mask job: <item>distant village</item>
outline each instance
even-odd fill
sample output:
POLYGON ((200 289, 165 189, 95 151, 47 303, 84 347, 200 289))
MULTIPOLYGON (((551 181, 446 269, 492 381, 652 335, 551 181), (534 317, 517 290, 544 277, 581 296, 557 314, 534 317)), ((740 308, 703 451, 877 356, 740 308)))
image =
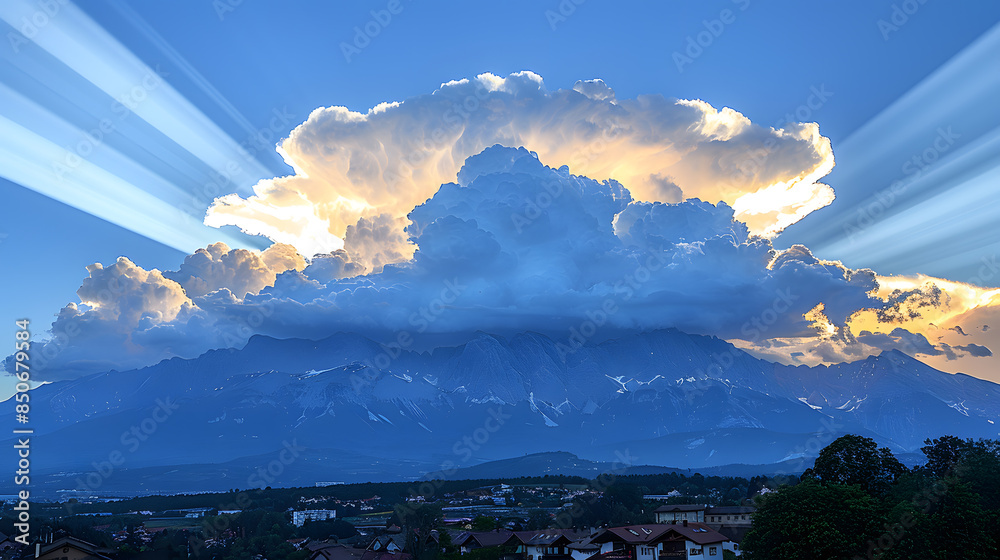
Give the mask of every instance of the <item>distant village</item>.
MULTIPOLYGON (((316 496, 298 498, 296 505, 281 512, 254 510, 258 518, 275 526, 266 529, 281 538, 268 556, 262 551, 249 557, 256 559, 420 560, 425 555, 413 549, 413 529, 407 527, 407 512, 427 507, 441 514, 422 539, 421 548, 453 556, 481 560, 662 560, 676 558, 740 556, 740 542, 752 524, 753 505, 713 506, 701 503, 683 503, 683 494, 675 489, 665 494, 635 495, 641 501, 639 515, 650 522, 617 526, 584 526, 572 514, 575 505, 604 499, 604 493, 586 484, 517 484, 501 483, 444 493, 430 504, 428 499, 417 494, 396 505, 378 495, 356 499, 316 496)), ((200 507, 122 512, 110 506, 119 502, 94 499, 71 504, 83 511, 62 517, 79 530, 46 528, 32 545, 25 548, 0 532, 0 559, 110 559, 231 558, 230 551, 248 541, 255 531, 244 518, 251 512, 235 509, 200 507)))
MULTIPOLYGON (((724 557, 727 550, 734 556, 740 556, 739 542, 751 526, 754 507, 740 506, 711 507, 701 504, 661 505, 654 510, 656 523, 599 528, 546 528, 531 530, 513 530, 501 528, 485 531, 446 529, 450 541, 461 556, 489 550, 495 553, 489 556, 506 560, 658 560, 707 556, 724 557)), ((305 544, 314 559, 363 560, 410 560, 413 556, 406 552, 406 541, 398 527, 391 527, 387 533, 376 538, 360 553, 339 544, 323 541, 305 544)), ((430 538, 438 546, 441 542, 441 530, 430 538)))

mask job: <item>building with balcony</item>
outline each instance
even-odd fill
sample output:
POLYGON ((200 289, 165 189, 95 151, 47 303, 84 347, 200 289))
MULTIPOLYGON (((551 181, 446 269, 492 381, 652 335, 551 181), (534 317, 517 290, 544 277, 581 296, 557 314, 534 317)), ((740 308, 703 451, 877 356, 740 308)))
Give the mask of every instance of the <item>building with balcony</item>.
POLYGON ((583 560, 599 552, 599 546, 588 543, 589 532, 579 532, 569 529, 542 529, 542 530, 514 532, 503 545, 512 553, 505 555, 505 560, 583 560))
POLYGON ((700 504, 676 504, 661 506, 654 510, 655 517, 657 523, 669 523, 686 521, 703 523, 706 521, 705 514, 708 506, 700 504))
POLYGON ((292 511, 292 523, 297 527, 301 527, 306 521, 323 521, 337 518, 336 517, 336 510, 302 510, 300 511, 292 511))
POLYGON ((710 507, 705 510, 705 522, 711 525, 743 526, 747 527, 751 527, 751 516, 756 511, 756 507, 744 506, 719 506, 715 507, 710 507))
POLYGON ((670 560, 715 557, 721 560, 723 551, 730 540, 704 523, 683 521, 677 523, 626 526, 606 529, 591 538, 592 543, 604 546, 610 545, 611 550, 593 557, 593 560, 612 560, 612 558, 626 557, 630 560, 670 560))

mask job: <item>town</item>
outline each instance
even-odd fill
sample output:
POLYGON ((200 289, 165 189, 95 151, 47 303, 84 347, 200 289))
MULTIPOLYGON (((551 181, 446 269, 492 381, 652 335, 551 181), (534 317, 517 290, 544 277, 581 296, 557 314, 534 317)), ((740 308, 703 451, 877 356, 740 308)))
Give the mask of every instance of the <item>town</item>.
MULTIPOLYGON (((752 506, 715 506, 682 502, 685 496, 675 488, 664 494, 632 495, 630 500, 644 505, 637 514, 625 506, 623 493, 595 491, 588 482, 573 477, 549 476, 533 481, 510 481, 447 492, 434 501, 418 494, 394 505, 378 495, 356 499, 314 495, 299 498, 295 507, 283 512, 258 507, 261 501, 282 501, 275 489, 243 491, 232 502, 237 505, 243 495, 247 510, 204 507, 121 511, 120 506, 134 500, 74 502, 58 506, 81 511, 59 518, 58 528, 46 527, 26 558, 64 558, 69 548, 82 557, 109 558, 227 558, 249 538, 269 532, 275 547, 266 546, 251 557, 359 560, 410 560, 427 554, 414 554, 414 520, 424 516, 434 521, 421 546, 463 556, 528 560, 584 560, 596 555, 611 559, 627 556, 637 560, 705 555, 722 557, 726 551, 739 555, 739 542, 751 526, 752 506), (606 501, 619 517, 647 522, 616 527, 585 526, 583 507, 601 506, 606 501), (75 535, 82 535, 105 544, 99 545, 75 535)), ((0 558, 21 558, 26 554, 10 539, 0 534, 0 558)), ((713 483, 695 475, 685 488, 713 483)), ((700 497, 722 497, 715 487, 702 486, 708 491, 700 497)), ((761 485, 756 495, 769 490, 761 485)))
POLYGON ((801 474, 740 478, 678 473, 652 474, 605 473, 594 479, 557 475, 488 480, 443 480, 434 485, 409 482, 319 485, 313 488, 233 489, 226 493, 118 498, 82 497, 31 504, 38 523, 32 543, 25 547, 9 536, 16 518, 13 503, 5 504, 0 525, 0 559, 33 558, 47 560, 73 558, 165 560, 179 558, 282 560, 657 560, 704 558, 918 558, 926 550, 959 550, 953 557, 966 559, 995 558, 1000 533, 996 522, 1000 516, 1000 440, 964 440, 949 436, 925 442, 925 463, 908 468, 869 438, 847 434, 824 448, 813 467, 801 474), (950 538, 941 544, 930 538, 939 527, 950 527, 950 538))

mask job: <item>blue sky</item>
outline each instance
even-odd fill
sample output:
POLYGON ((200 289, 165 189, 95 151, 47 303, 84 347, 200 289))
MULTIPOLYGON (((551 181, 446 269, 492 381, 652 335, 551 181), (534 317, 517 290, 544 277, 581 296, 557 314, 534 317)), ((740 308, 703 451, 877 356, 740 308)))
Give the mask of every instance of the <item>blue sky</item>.
MULTIPOLYGON (((762 127, 778 126, 790 112, 796 120, 815 121, 832 144, 838 167, 823 180, 837 192, 837 201, 788 229, 773 242, 780 249, 802 241, 822 258, 841 260, 850 267, 872 267, 881 274, 926 274, 997 287, 997 279, 976 274, 1000 246, 981 224, 997 223, 986 204, 950 207, 933 198, 954 187, 974 201, 994 191, 998 160, 994 135, 1000 118, 996 105, 980 103, 996 90, 997 60, 925 86, 923 94, 900 105, 909 93, 1000 23, 1000 5, 994 3, 894 2, 761 2, 753 0, 701 2, 489 2, 485 3, 357 2, 263 2, 208 0, 164 3, 91 2, 79 7, 238 144, 253 130, 269 130, 276 142, 318 107, 340 105, 362 113, 381 102, 402 100, 433 91, 445 82, 489 72, 501 76, 527 69, 543 77, 548 90, 569 89, 579 80, 602 78, 622 100, 646 94, 706 101, 716 108, 731 107, 762 127), (886 213, 919 217, 920 231, 951 225, 920 242, 888 220, 845 242, 861 208, 897 178, 910 179, 900 166, 936 141, 941 129, 950 143, 938 142, 942 177, 916 177, 924 182, 895 198, 886 213), (372 22, 390 6, 396 11, 384 26, 372 22), (366 24, 378 34, 354 43, 366 24), (844 143, 856 160, 842 159, 839 147, 844 143), (862 155, 880 150, 879 159, 862 162, 862 155), (353 43, 359 49, 345 57, 343 45, 353 43), (905 240, 899 251, 885 249, 905 240), (944 160, 962 158, 948 168, 944 160), (895 106, 895 112, 872 121, 895 106)), ((153 240, 7 180, 1 180, 0 194, 3 198, 0 252, 5 267, 3 317, 27 317, 44 326, 74 295, 92 262, 110 263, 123 254, 144 269, 176 270, 187 252, 153 240)), ((54 60, 5 44, 0 81, 86 131, 108 108, 99 91, 54 60), (45 90, 49 78, 63 85, 56 91, 45 90)), ((191 189, 178 169, 189 165, 188 179, 201 171, 188 154, 165 155, 156 148, 168 144, 156 128, 130 118, 126 134, 110 135, 106 143, 180 190, 191 189), (138 137, 147 139, 135 147, 126 140, 138 137)), ((258 151, 222 193, 243 192, 257 180, 292 172, 271 149, 258 151)), ((245 236, 229 225, 221 230, 198 225, 191 237, 260 249, 270 242, 245 236)), ((38 134, 58 136, 54 128, 8 106, 3 115, 38 134)), ((37 35, 53 32, 65 14, 55 14, 37 35)), ((7 39, 19 26, 0 22, 7 39)))

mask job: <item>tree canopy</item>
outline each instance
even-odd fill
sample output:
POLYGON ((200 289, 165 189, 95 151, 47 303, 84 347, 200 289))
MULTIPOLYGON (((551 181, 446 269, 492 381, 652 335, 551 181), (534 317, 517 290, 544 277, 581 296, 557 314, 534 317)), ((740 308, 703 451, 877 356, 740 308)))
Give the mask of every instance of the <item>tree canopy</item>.
POLYGON ((807 480, 797 485, 783 488, 763 498, 753 518, 753 527, 743 541, 744 557, 748 560, 803 560, 852 558, 864 549, 866 542, 875 536, 878 526, 877 501, 857 485, 823 484, 813 480, 807 480))
POLYGON ((743 541, 744 554, 748 560, 823 558, 905 560, 920 558, 977 560, 996 559, 1000 545, 1000 441, 963 439, 949 436, 926 441, 922 450, 926 458, 925 464, 910 471, 897 462, 885 448, 878 448, 874 441, 860 436, 843 436, 821 451, 814 467, 803 475, 803 481, 796 485, 783 487, 761 499, 750 530, 743 541))
POLYGON ((883 495, 908 469, 886 447, 879 448, 874 440, 856 435, 845 435, 835 440, 822 450, 816 460, 813 468, 806 471, 803 476, 807 478, 814 478, 822 482, 857 485, 870 494, 883 495))

